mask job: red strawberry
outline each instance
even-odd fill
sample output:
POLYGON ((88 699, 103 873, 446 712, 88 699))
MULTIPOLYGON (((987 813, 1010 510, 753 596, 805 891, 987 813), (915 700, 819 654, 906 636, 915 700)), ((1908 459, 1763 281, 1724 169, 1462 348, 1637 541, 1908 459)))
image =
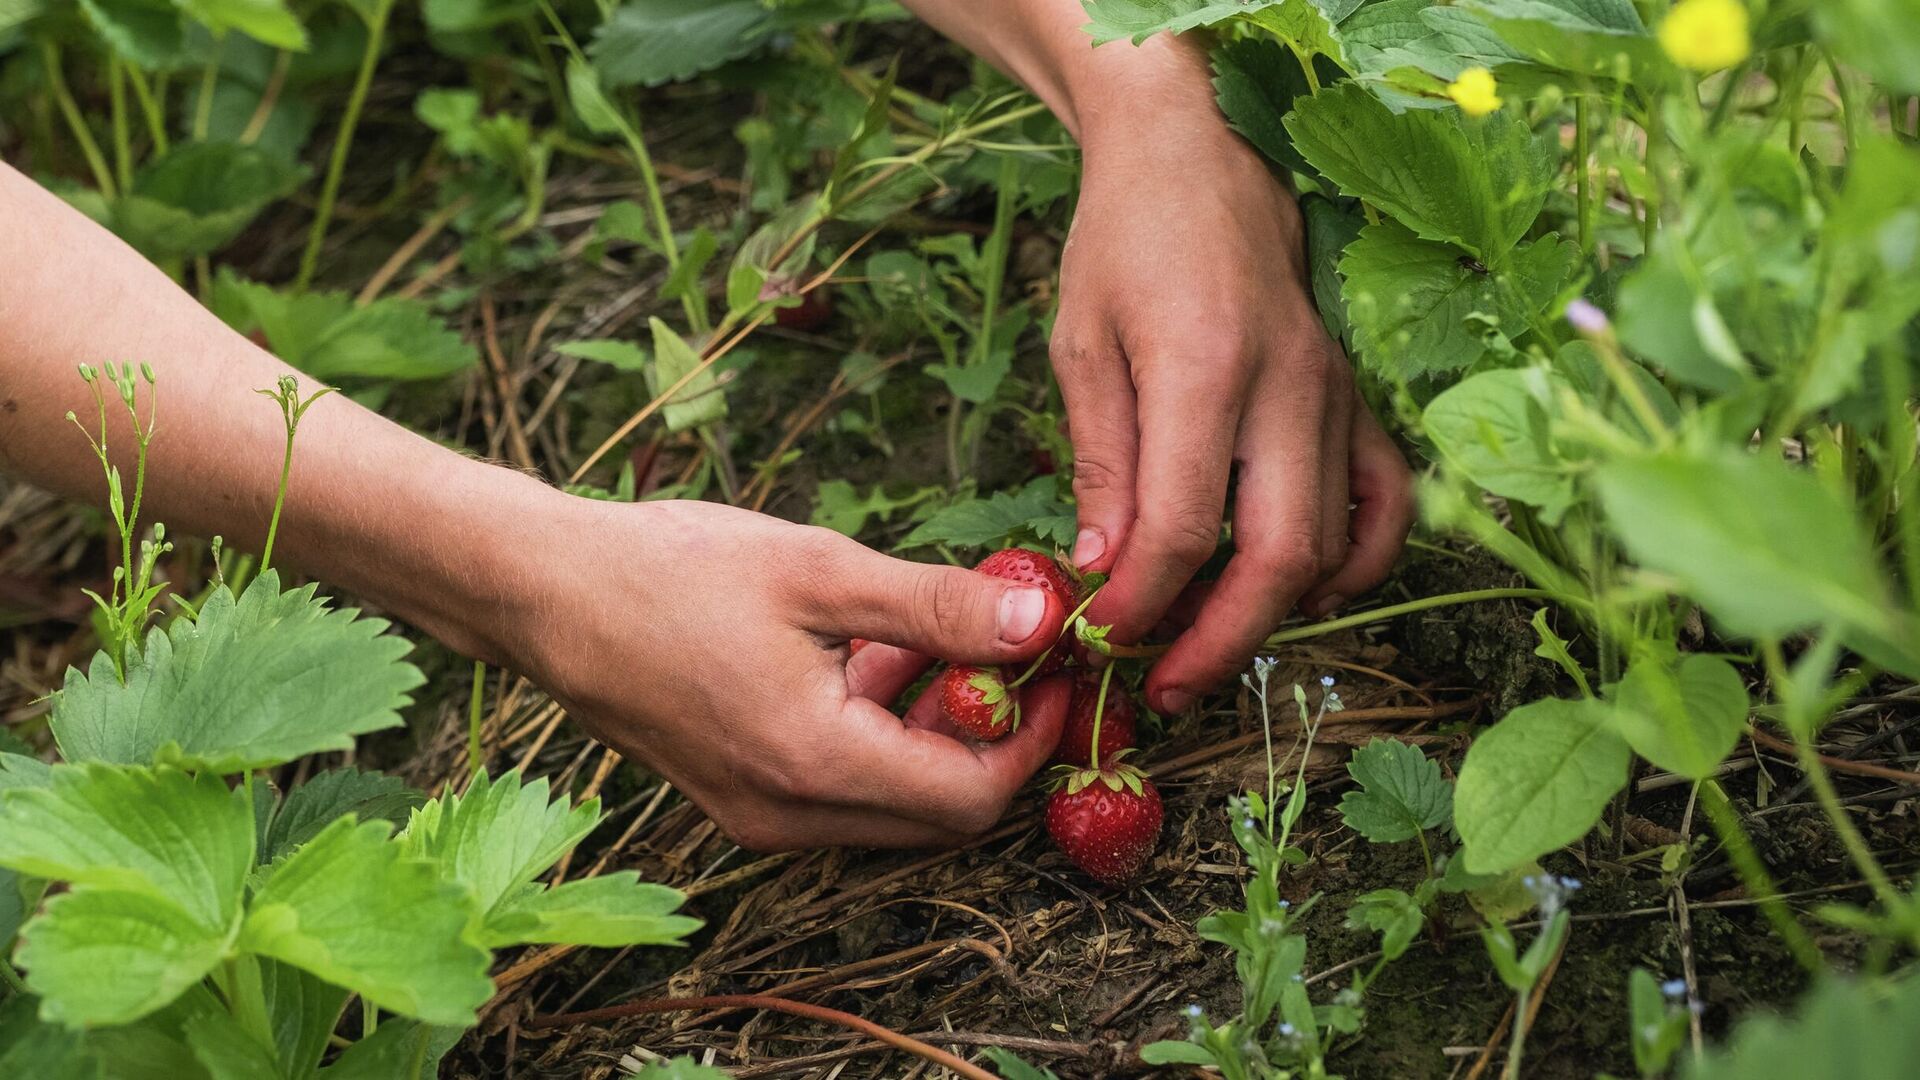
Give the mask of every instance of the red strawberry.
POLYGON ((1163 804, 1156 789, 1140 770, 1124 763, 1113 763, 1100 770, 1082 769, 1065 771, 1064 782, 1049 798, 1046 817, 1049 835, 1074 864, 1096 880, 1111 886, 1125 885, 1143 869, 1155 849, 1163 817, 1163 804))
POLYGON ((1009 691, 1000 674, 994 670, 957 664, 948 668, 941 677, 941 702, 946 713, 963 733, 984 741, 994 741, 1006 735, 1019 724, 1018 691, 1009 691))
MULTIPOLYGON (((1067 573, 1049 556, 1021 548, 1008 548, 990 554, 974 568, 980 573, 1026 585, 1038 586, 1050 593, 1059 601, 1063 614, 1071 614, 1079 602, 1076 586, 1067 573)), ((1044 676, 1057 672, 1067 661, 1069 648, 1063 644, 1047 653, 1036 676, 1044 676)), ((1026 665, 1020 665, 1018 670, 1024 672, 1026 665)))
MULTIPOLYGON (((1052 760, 1059 764, 1078 766, 1090 765, 1093 761, 1092 744, 1096 707, 1099 700, 1101 677, 1091 672, 1084 672, 1075 680, 1072 696, 1060 740, 1052 760)), ((1100 733, 1097 760, 1103 763, 1120 751, 1135 746, 1136 728, 1136 710, 1132 700, 1120 686, 1110 685, 1107 691, 1105 708, 1100 717, 1100 733)))

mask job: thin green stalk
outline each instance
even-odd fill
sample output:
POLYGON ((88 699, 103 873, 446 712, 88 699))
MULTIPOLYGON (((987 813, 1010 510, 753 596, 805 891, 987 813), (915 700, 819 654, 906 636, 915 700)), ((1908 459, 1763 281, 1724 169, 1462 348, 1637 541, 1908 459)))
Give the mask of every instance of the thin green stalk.
POLYGON ((1808 738, 1796 730, 1792 732, 1797 762, 1810 784, 1822 809, 1834 827, 1855 865, 1881 902, 1890 909, 1897 909, 1902 901, 1885 871, 1844 809, 1825 766, 1808 738))
POLYGON ((73 96, 65 78, 59 48, 50 40, 43 40, 41 44, 43 60, 50 88, 56 104, 91 171, 101 193, 110 199, 117 197, 118 190, 111 171, 73 96))
POLYGON ((6 958, 0 958, 0 983, 4 983, 13 993, 25 995, 31 992, 18 972, 6 958))
POLYGON ((1115 665, 1109 664, 1103 669, 1096 704, 1089 751, 1090 768, 1097 770, 1101 768, 1098 750, 1106 700, 1115 665))
POLYGON ((1779 892, 1771 876, 1757 855, 1728 798, 1716 780, 1708 779, 1700 785, 1700 800, 1734 867, 1775 931, 1804 970, 1816 977, 1824 972, 1824 960, 1812 939, 1780 898, 1779 892))
POLYGON ((169 148, 164 112, 144 73, 137 65, 128 65, 126 69, 129 84, 140 106, 153 146, 153 152, 157 155, 166 153, 169 148))
POLYGON ((206 140, 210 128, 212 105, 225 47, 226 39, 224 31, 217 31, 214 35, 212 51, 203 69, 196 105, 192 133, 195 140, 206 140))
POLYGON ((114 146, 116 177, 122 189, 129 189, 132 185, 132 159, 131 140, 127 113, 125 65, 117 56, 110 54, 108 64, 111 128, 114 146))
POLYGON ((393 0, 380 0, 368 24, 368 38, 334 143, 308 240, 293 287, 296 292, 304 291, 313 279, 343 177, 354 136, 379 58, 387 22, 393 6, 393 0))
POLYGON ((1524 1045, 1528 1029, 1528 1019, 1530 990, 1520 990, 1517 997, 1514 1019, 1513 1037, 1510 1041, 1507 1061, 1503 1074, 1503 1080, 1519 1080, 1524 1051, 1524 1045))
POLYGON ((484 687, 486 668, 484 661, 476 660, 473 667, 473 680, 468 709, 468 760, 470 777, 477 776, 483 764, 482 728, 484 687))
POLYGON ((1642 238, 1644 251, 1651 252, 1657 232, 1664 192, 1661 172, 1661 152, 1665 139, 1664 122, 1657 104, 1650 107, 1647 114, 1644 165, 1648 178, 1647 194, 1643 204, 1642 238))
POLYGON ((290 423, 287 427, 282 466, 279 475, 275 500, 270 519, 269 529, 262 551, 259 569, 262 573, 270 568, 278 527, 288 490, 295 432, 294 426, 290 423))
POLYGON ((1532 588, 1492 588, 1431 596, 1277 632, 1269 636, 1264 643, 1264 648, 1271 649, 1291 642, 1309 639, 1338 631, 1385 621, 1405 615, 1448 606, 1500 599, 1545 599, 1565 603, 1586 604, 1584 600, 1572 598, 1547 590, 1532 588))
POLYGON ((1591 155, 1589 105, 1587 96, 1583 93, 1575 98, 1575 161, 1577 188, 1577 228, 1580 247, 1583 255, 1590 254, 1593 248, 1593 226, 1592 211, 1594 207, 1591 178, 1591 155))
POLYGON ((266 1002, 258 961, 251 955, 238 955, 225 960, 225 988, 229 1010, 242 1027, 267 1046, 274 1046, 274 1028, 266 1002))

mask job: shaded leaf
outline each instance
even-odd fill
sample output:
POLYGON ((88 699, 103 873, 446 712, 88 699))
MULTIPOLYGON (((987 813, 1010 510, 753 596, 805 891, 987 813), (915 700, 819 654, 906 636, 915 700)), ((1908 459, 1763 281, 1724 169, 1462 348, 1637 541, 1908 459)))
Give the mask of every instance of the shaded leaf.
POLYGON ((208 975, 225 956, 233 933, 229 927, 209 927, 173 903, 144 893, 102 888, 86 888, 55 896, 25 929, 17 955, 31 989, 41 996, 41 1013, 46 1019, 75 1026, 127 1024, 164 1006, 208 975))
POLYGON ((1344 795, 1338 808, 1347 825, 1374 843, 1390 843, 1413 839, 1425 830, 1444 826, 1450 820, 1453 792, 1437 764, 1416 747, 1397 740, 1376 738, 1354 752, 1346 768, 1360 787, 1344 795))
POLYGON ((1640 756, 1667 770, 1698 780, 1708 778, 1733 749, 1748 720, 1749 701, 1745 685, 1732 665, 1722 658, 1695 654, 1672 660, 1654 654, 1637 657, 1613 692, 1616 729, 1640 756))
POLYGON ((395 776, 348 767, 321 772, 288 794, 274 813, 260 844, 260 862, 272 862, 311 839, 337 818, 353 813, 360 821, 383 820, 396 825, 404 824, 412 810, 423 804, 425 797, 395 776))
POLYGON ((1507 870, 1580 838, 1595 824, 1608 801, 1626 781, 1631 755, 1627 744, 1609 730, 1607 706, 1597 701, 1548 699, 1521 706, 1475 739, 1460 769, 1455 796, 1455 821, 1463 842, 1464 870, 1485 874, 1507 870))
POLYGON ((480 934, 482 944, 492 949, 531 943, 618 947, 633 945, 679 945, 703 924, 699 919, 675 914, 685 900, 684 893, 668 887, 640 882, 635 872, 625 871, 564 883, 551 889, 535 882, 521 886, 489 914, 480 934))

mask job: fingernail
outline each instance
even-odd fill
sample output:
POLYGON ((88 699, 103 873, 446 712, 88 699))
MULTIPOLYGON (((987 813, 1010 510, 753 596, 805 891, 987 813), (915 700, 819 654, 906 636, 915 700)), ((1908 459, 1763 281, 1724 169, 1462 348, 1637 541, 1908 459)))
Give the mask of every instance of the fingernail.
POLYGON ((1010 644, 1024 643, 1037 632, 1046 613, 1047 595, 1040 588, 1020 587, 1007 589, 1003 594, 998 615, 998 632, 1001 640, 1010 644))
POLYGON ((1316 607, 1317 614, 1321 617, 1325 617, 1340 609, 1347 601, 1347 597, 1337 594, 1333 594, 1323 599, 1316 607))
POLYGON ((1106 541, 1103 534, 1097 530, 1089 528, 1080 530, 1077 536, 1072 557, 1076 568, 1084 569, 1104 555, 1106 541))
POLYGON ((1187 691, 1175 689, 1167 691, 1161 695, 1162 712, 1171 715, 1181 713, 1191 707, 1196 701, 1195 695, 1187 691))

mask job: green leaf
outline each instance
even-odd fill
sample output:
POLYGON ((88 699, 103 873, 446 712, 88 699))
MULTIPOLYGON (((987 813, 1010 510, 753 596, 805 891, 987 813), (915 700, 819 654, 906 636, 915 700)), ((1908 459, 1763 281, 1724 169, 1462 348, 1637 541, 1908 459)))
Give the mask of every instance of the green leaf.
POLYGON ((1745 686, 1733 665, 1718 657, 1690 654, 1673 662, 1658 655, 1643 655, 1635 660, 1613 692, 1615 727, 1638 754, 1664 769, 1698 780, 1710 777, 1737 742, 1747 720, 1749 701, 1745 686))
POLYGON ((1505 111, 1474 120, 1455 110, 1413 110, 1397 115, 1362 87, 1346 82, 1299 101, 1286 123, 1297 151, 1346 194, 1369 201, 1424 238, 1460 246, 1491 268, 1503 268, 1539 213, 1554 176, 1558 152, 1552 142, 1534 135, 1522 119, 1505 111))
POLYGON ((1308 95, 1309 88, 1299 61, 1287 49, 1273 41, 1247 37, 1227 44, 1212 52, 1213 81, 1219 106, 1235 130, 1273 161, 1292 171, 1311 174, 1315 171, 1294 148, 1283 121, 1296 99, 1308 95))
POLYGON ((669 431, 680 432, 724 419, 728 414, 726 398, 711 365, 701 369, 702 356, 658 316, 648 319, 653 337, 654 362, 648 373, 650 388, 657 395, 666 393, 691 373, 698 371, 662 408, 661 412, 669 431))
POLYGON ((600 823, 598 799, 572 806, 565 793, 549 801, 549 785, 545 778, 524 785, 517 769, 492 780, 483 768, 464 794, 451 792, 415 810, 399 840, 409 855, 434 862, 447 878, 469 888, 482 915, 490 913, 517 889, 550 867, 600 823))
POLYGON ((362 821, 381 819, 397 826, 404 823, 411 812, 425 801, 424 796, 394 776, 349 767, 321 772, 288 794, 274 813, 260 844, 260 861, 269 864, 315 836, 336 819, 350 813, 362 821))
POLYGON ((1157 1065, 1185 1064, 1218 1067, 1218 1061, 1212 1051, 1195 1043, 1172 1040, 1161 1040, 1140 1048, 1140 1058, 1148 1064, 1157 1065))
POLYGON ((217 34, 234 29, 266 45, 293 51, 305 51, 308 47, 308 36, 298 18, 287 8, 282 0, 177 0, 188 15, 217 34))
POLYGON ((211 307, 231 326, 242 332, 262 331, 273 354, 320 380, 359 378, 401 380, 441 378, 472 366, 479 359, 476 350, 453 332, 423 302, 391 297, 366 305, 356 305, 347 293, 331 291, 283 292, 245 280, 223 267, 217 280, 211 307))
POLYGON ((1780 638, 1822 624, 1845 627, 1848 643, 1858 648, 1870 637, 1898 643, 1892 661, 1920 670, 1920 637, 1905 631, 1887 603, 1890 593, 1873 548, 1851 505, 1811 476, 1773 457, 1734 452, 1673 453, 1604 464, 1594 477, 1610 528, 1636 562, 1676 578, 1685 592, 1734 633, 1755 638, 1780 638))
POLYGON ((1608 708, 1598 701, 1549 699, 1519 707, 1473 741, 1460 770, 1455 793, 1455 822, 1464 844, 1465 869, 1476 873, 1498 873, 1579 839, 1595 824, 1610 798, 1626 781, 1631 755, 1627 744, 1608 729, 1608 708))
POLYGON ((646 349, 629 342, 607 339, 605 340, 566 342, 554 345, 554 351, 562 354, 605 364, 623 371, 645 372, 652 356, 646 349))
POLYGON ((1499 336, 1523 336, 1566 278, 1577 257, 1577 246, 1550 237, 1515 248, 1509 270, 1490 270, 1462 257, 1457 248, 1420 238, 1394 222, 1367 226, 1347 249, 1338 269, 1345 280, 1343 293, 1356 347, 1367 366, 1397 380, 1466 369, 1486 356, 1499 336))
POLYGON ((386 822, 339 819, 276 866, 252 900, 240 936, 243 949, 276 959, 357 993, 381 1008, 436 1024, 471 1025, 477 1007, 491 995, 492 985, 486 974, 488 954, 468 939, 466 931, 475 914, 466 890, 442 878, 436 865, 406 857, 401 844, 389 839, 386 822))
POLYGON ((1382 888, 1357 896, 1346 915, 1344 925, 1350 929, 1370 929, 1382 934, 1382 957, 1390 962, 1404 953, 1424 924, 1425 916, 1418 902, 1405 891, 1395 888, 1382 888))
POLYGON ((424 19, 431 30, 442 33, 468 33, 487 30, 510 23, 537 12, 537 5, 531 0, 424 0, 421 6, 424 19))
POLYGON ((147 70, 165 70, 184 65, 188 57, 184 21, 176 5, 158 0, 79 0, 79 7, 102 40, 123 58, 147 70))
POLYGON ((1866 72, 1886 88, 1909 94, 1920 93, 1920 0, 1831 0, 1813 6, 1813 20, 1818 36, 1844 60, 1866 72))
POLYGON ((99 1064, 87 1053, 82 1034, 69 1028, 42 1021, 36 1014, 37 1002, 31 996, 15 994, 0 1000, 0 1076, 27 1078, 34 1080, 108 1080, 99 1064))
POLYGON ((877 484, 864 496, 848 481, 839 478, 821 482, 816 493, 816 504, 809 520, 810 524, 830 528, 849 536, 857 536, 874 517, 887 522, 897 510, 916 505, 940 493, 942 489, 928 486, 898 499, 887 495, 883 486, 877 484))
POLYGON ((1349 315, 1343 295, 1343 285, 1338 268, 1344 253, 1358 237, 1366 224, 1363 213, 1351 205, 1343 205, 1321 195, 1310 193, 1300 199, 1307 232, 1307 253, 1314 301, 1324 326, 1330 337, 1346 346, 1351 351, 1354 347, 1349 315))
POLYGON ((920 525, 901 542, 902 549, 937 543, 967 547, 1000 546, 1008 539, 1030 531, 1036 522, 1046 523, 1070 508, 1059 499, 1054 477, 1040 477, 1015 493, 997 492, 987 498, 966 500, 937 512, 920 525))
POLYGON ((568 95, 575 114, 588 131, 596 135, 616 135, 627 127, 617 108, 609 101, 601 87, 597 71, 577 57, 570 57, 567 63, 566 80, 568 95))
POLYGON ((424 681, 419 671, 402 659, 411 647, 404 638, 386 633, 386 621, 361 617, 355 609, 329 609, 312 585, 282 593, 275 572, 262 573, 237 601, 224 586, 212 592, 194 621, 177 620, 168 631, 153 630, 142 652, 130 657, 124 685, 105 654, 97 654, 88 674, 70 668, 50 723, 67 760, 139 764, 160 760, 211 772, 235 772, 277 765, 318 751, 350 749, 355 735, 401 724, 398 709, 410 701, 406 693, 424 681))
MULTIPOLYGON (((1275 5, 1252 5, 1245 18, 1272 33, 1289 47, 1309 57, 1325 56, 1344 67, 1345 61, 1339 35, 1327 13, 1322 10, 1319 0, 1283 0, 1275 5)), ((1245 11, 1249 5, 1241 5, 1245 11)))
POLYGON ((263 1044, 229 1012, 215 1009, 202 1012, 188 1019, 183 1026, 183 1033, 196 1058, 205 1070, 210 1080, 256 1080, 281 1076, 282 1072, 273 1048, 263 1044))
POLYGON ((617 947, 633 945, 679 945, 703 924, 700 919, 674 914, 686 899, 681 891, 658 885, 641 883, 633 871, 624 871, 547 887, 536 883, 519 887, 489 914, 480 934, 482 944, 492 949, 530 943, 617 947))
POLYGON ((1279 3, 1280 0, 1130 0, 1081 0, 1090 20, 1083 29, 1092 36, 1097 45, 1125 38, 1137 45, 1156 33, 1165 32, 1177 34, 1203 26, 1208 26, 1279 3))
POLYGON ((756 0, 628 0, 598 29, 588 50, 607 85, 615 89, 633 85, 655 86, 686 79, 755 51, 784 24, 778 13, 756 0))
POLYGON ((634 1076, 632 1080, 730 1080, 726 1073, 710 1067, 701 1065, 692 1058, 684 1056, 665 1062, 647 1066, 634 1076))
POLYGON ((402 1021, 383 1022, 375 1033, 356 1042, 327 1067, 317 1073, 316 1080, 426 1080, 437 1075, 436 1029, 425 1025, 402 1021))
POLYGON ((295 190, 305 178, 305 171, 257 147, 217 142, 182 143, 138 172, 129 191, 111 204, 111 223, 116 232, 144 254, 154 259, 181 259, 210 254, 232 241, 264 208, 295 190))
POLYGON ((349 995, 347 990, 327 983, 305 971, 270 959, 256 958, 278 1055, 288 1075, 306 1077, 318 1064, 338 1023, 349 995))
POLYGON ((1727 1044, 1697 1060, 1689 1059, 1681 1074, 1688 1080, 1909 1080, 1920 1057, 1920 983, 1908 978, 1888 986, 1831 979, 1801 1000, 1790 1017, 1753 1016, 1743 1020, 1727 1044))
POLYGON ((41 1016, 51 1021, 76 1026, 126 1024, 163 1007, 209 974, 226 955, 233 935, 230 927, 209 927, 177 905, 148 893, 85 887, 54 897, 26 928, 16 958, 27 970, 27 985, 42 997, 41 1016))
POLYGON ((1338 808, 1347 825, 1374 843, 1391 843, 1413 839, 1426 829, 1442 827, 1450 820, 1453 792, 1437 764, 1416 747, 1397 740, 1376 738, 1354 752, 1346 768, 1360 787, 1345 794, 1338 808))
POLYGON ((1494 495, 1517 499, 1539 508, 1548 524, 1558 521, 1574 500, 1574 468, 1557 451, 1551 437, 1551 422, 1555 409, 1554 395, 1566 386, 1563 380, 1540 368, 1489 370, 1466 379, 1435 397, 1422 416, 1422 427, 1448 465, 1494 495))
POLYGON ((1052 1070, 1033 1066, 1021 1060, 1010 1051, 1000 1047, 988 1047, 984 1052, 1005 1080, 1058 1080, 1057 1076, 1052 1070))
POLYGON ((1485 22, 1506 45, 1532 63, 1553 70, 1645 84, 1667 77, 1674 69, 1629 0, 1472 0, 1462 6, 1485 22))
POLYGON ((1583 696, 1592 696, 1591 688, 1584 669, 1571 653, 1568 642, 1557 634, 1550 625, 1551 610, 1547 608, 1539 608, 1529 620, 1540 642, 1532 652, 1535 656, 1552 661, 1570 676, 1579 687, 1583 696))
POLYGON ((194 776, 169 768, 136 768, 89 764, 54 767, 49 787, 10 791, 0 803, 0 863, 22 873, 85 887, 114 889, 170 903, 218 936, 235 922, 255 848, 253 817, 245 788, 229 789, 217 775, 194 776))

